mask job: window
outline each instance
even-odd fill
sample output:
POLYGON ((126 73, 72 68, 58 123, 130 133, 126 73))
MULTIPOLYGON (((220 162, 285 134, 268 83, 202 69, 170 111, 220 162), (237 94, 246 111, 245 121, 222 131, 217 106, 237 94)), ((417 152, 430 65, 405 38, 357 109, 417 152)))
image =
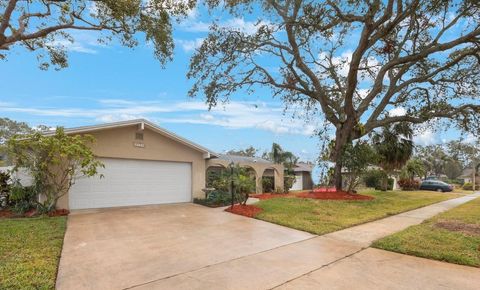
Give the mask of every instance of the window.
POLYGON ((143 133, 141 133, 137 132, 135 135, 135 140, 143 140, 144 138, 143 133))

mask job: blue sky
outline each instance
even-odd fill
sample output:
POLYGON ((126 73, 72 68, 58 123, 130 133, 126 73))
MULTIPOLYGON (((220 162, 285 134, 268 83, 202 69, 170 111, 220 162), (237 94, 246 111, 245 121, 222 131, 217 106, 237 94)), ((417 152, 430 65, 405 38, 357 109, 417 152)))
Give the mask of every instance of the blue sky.
MULTIPOLYGON (((300 157, 304 161, 315 161, 319 152, 318 140, 311 135, 318 124, 312 121, 306 122, 299 118, 291 119, 292 107, 284 113, 284 106, 280 100, 272 98, 270 91, 259 89, 252 95, 236 94, 231 102, 208 111, 203 99, 199 98, 193 99, 187 97, 187 92, 192 83, 186 80, 189 58, 208 30, 208 23, 195 12, 182 24, 176 24, 174 36, 176 45, 174 60, 163 69, 153 55, 151 47, 142 41, 134 50, 114 44, 98 45, 94 32, 75 32, 76 43, 69 45, 69 67, 59 71, 52 70, 40 71, 35 55, 17 47, 10 52, 6 61, 0 62, 0 78, 3 82, 0 97, 0 108, 1 116, 35 125, 62 126, 69 127, 109 122, 137 118, 146 118, 171 131, 218 152, 227 150, 244 148, 251 145, 264 151, 270 148, 272 142, 277 142, 300 157)), ((451 132, 440 134, 427 130, 416 137, 417 143, 426 144, 440 142, 455 135, 451 132)), ((238 27, 246 31, 254 29, 254 22, 238 18, 223 19, 222 25, 238 27)))
MULTIPOLYGON (((113 44, 103 46, 96 43, 96 35, 90 32, 77 32, 73 34, 77 40, 73 45, 69 45, 69 67, 59 71, 52 70, 46 71, 39 70, 35 55, 17 47, 9 55, 7 61, 1 61, 0 77, 3 83, 0 95, 0 110, 2 116, 28 123, 33 126, 41 124, 68 127, 108 122, 136 118, 146 118, 176 133, 216 151, 244 148, 251 145, 264 150, 268 150, 273 142, 279 142, 285 149, 293 151, 304 160, 315 161, 317 154, 317 140, 311 137, 314 127, 299 119, 292 120, 290 114, 284 114, 284 107, 280 100, 274 100, 268 90, 259 90, 253 95, 238 95, 231 102, 208 111, 203 99, 186 97, 191 84, 185 77, 188 67, 189 59, 200 39, 205 36, 209 25, 191 16, 185 24, 177 25, 174 36, 176 45, 174 60, 163 69, 153 56, 151 47, 144 43, 133 49, 113 44)), ((228 25, 243 26, 247 29, 252 29, 254 23, 235 18, 224 22, 228 25)))

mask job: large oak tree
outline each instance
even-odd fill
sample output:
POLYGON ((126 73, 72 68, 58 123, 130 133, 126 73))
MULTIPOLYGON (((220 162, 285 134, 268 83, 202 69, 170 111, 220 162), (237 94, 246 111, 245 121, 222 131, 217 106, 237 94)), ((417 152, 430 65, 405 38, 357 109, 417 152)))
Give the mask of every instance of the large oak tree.
POLYGON ((51 63, 60 69, 68 66, 66 50, 69 42, 73 43, 75 39, 73 31, 99 31, 103 33, 99 38, 99 42, 105 42, 115 38, 123 45, 130 47, 137 46, 139 33, 142 33, 145 40, 153 44, 155 56, 163 63, 171 57, 173 48, 171 17, 185 15, 194 5, 196 1, 190 0, 179 1, 173 0, 100 0, 96 1, 80 0, 58 0, 54 1, 44 0, 0 0, 0 59, 7 59, 9 49, 20 45, 31 51, 37 51, 41 60, 40 67, 45 70, 51 63))
POLYGON ((443 121, 478 133, 480 122, 480 98, 478 92, 480 77, 480 3, 475 0, 454 1, 450 0, 347 0, 305 1, 299 0, 277 1, 224 1, 212 0, 207 2, 211 9, 218 9, 218 5, 224 5, 233 16, 258 18, 257 31, 252 33, 231 27, 212 25, 208 36, 192 58, 188 76, 196 81, 190 92, 192 96, 204 94, 208 103, 213 107, 219 101, 226 101, 234 92, 245 89, 251 92, 260 86, 272 88, 274 95, 282 97, 287 106, 292 103, 305 105, 306 109, 319 109, 335 131, 335 145, 332 158, 337 161, 335 168, 335 186, 342 188, 340 156, 347 144, 383 126, 404 122, 413 125, 443 121))

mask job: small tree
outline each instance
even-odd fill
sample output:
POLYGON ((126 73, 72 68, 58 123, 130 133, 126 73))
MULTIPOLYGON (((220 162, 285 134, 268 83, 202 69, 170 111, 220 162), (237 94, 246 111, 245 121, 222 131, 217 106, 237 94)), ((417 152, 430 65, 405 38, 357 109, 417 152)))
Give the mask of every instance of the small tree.
MULTIPOLYGON (((350 143, 346 146, 344 151, 341 156, 343 165, 346 172, 345 181, 346 179, 346 186, 347 192, 352 193, 359 184, 362 178, 360 178, 367 168, 369 164, 374 163, 376 158, 376 154, 372 148, 367 142, 363 141, 358 141, 354 144, 350 143)), ((334 144, 332 144, 332 148, 334 148, 334 144)))
POLYGON ((245 205, 249 197, 249 194, 255 190, 255 180, 251 176, 246 168, 240 167, 238 163, 234 168, 233 175, 229 178, 233 179, 235 195, 238 203, 245 205))
POLYGON ((93 153, 88 145, 94 142, 93 136, 87 135, 76 135, 72 136, 65 134, 63 128, 58 128, 53 136, 47 136, 37 132, 27 136, 17 137, 13 137, 7 142, 8 152, 14 163, 13 171, 17 171, 21 168, 27 169, 32 176, 34 184, 35 193, 42 197, 42 201, 38 203, 41 212, 49 212, 55 209, 58 199, 65 195, 74 184, 77 178, 84 176, 91 177, 98 174, 98 168, 103 167, 102 163, 96 159, 93 153))
POLYGON ((425 175, 426 174, 426 170, 422 160, 418 159, 412 159, 407 162, 407 163, 402 169, 400 176, 403 179, 408 179, 412 180, 416 177, 421 177, 425 175))
POLYGON ((423 161, 419 159, 410 159, 407 163, 402 169, 398 183, 403 190, 414 190, 418 189, 420 185, 419 181, 415 180, 415 177, 420 177, 426 175, 426 169, 423 161))
POLYGON ((462 165, 459 161, 454 159, 451 159, 447 161, 445 165, 445 173, 449 179, 453 180, 456 179, 462 174, 463 170, 462 165))

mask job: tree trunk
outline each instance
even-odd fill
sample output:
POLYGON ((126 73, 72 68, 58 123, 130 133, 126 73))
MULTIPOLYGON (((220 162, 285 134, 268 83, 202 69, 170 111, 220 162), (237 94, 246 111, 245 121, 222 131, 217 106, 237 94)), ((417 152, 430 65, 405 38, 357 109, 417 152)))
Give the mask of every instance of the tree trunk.
POLYGON ((342 124, 344 125, 338 126, 336 132, 335 147, 332 155, 335 162, 334 173, 334 184, 337 190, 339 191, 343 189, 343 182, 342 171, 343 165, 342 156, 344 148, 348 141, 350 137, 352 127, 346 124, 342 124))
POLYGON ((341 161, 337 159, 334 170, 334 186, 336 187, 337 191, 341 191, 343 186, 342 171, 341 173, 343 165, 341 161))

